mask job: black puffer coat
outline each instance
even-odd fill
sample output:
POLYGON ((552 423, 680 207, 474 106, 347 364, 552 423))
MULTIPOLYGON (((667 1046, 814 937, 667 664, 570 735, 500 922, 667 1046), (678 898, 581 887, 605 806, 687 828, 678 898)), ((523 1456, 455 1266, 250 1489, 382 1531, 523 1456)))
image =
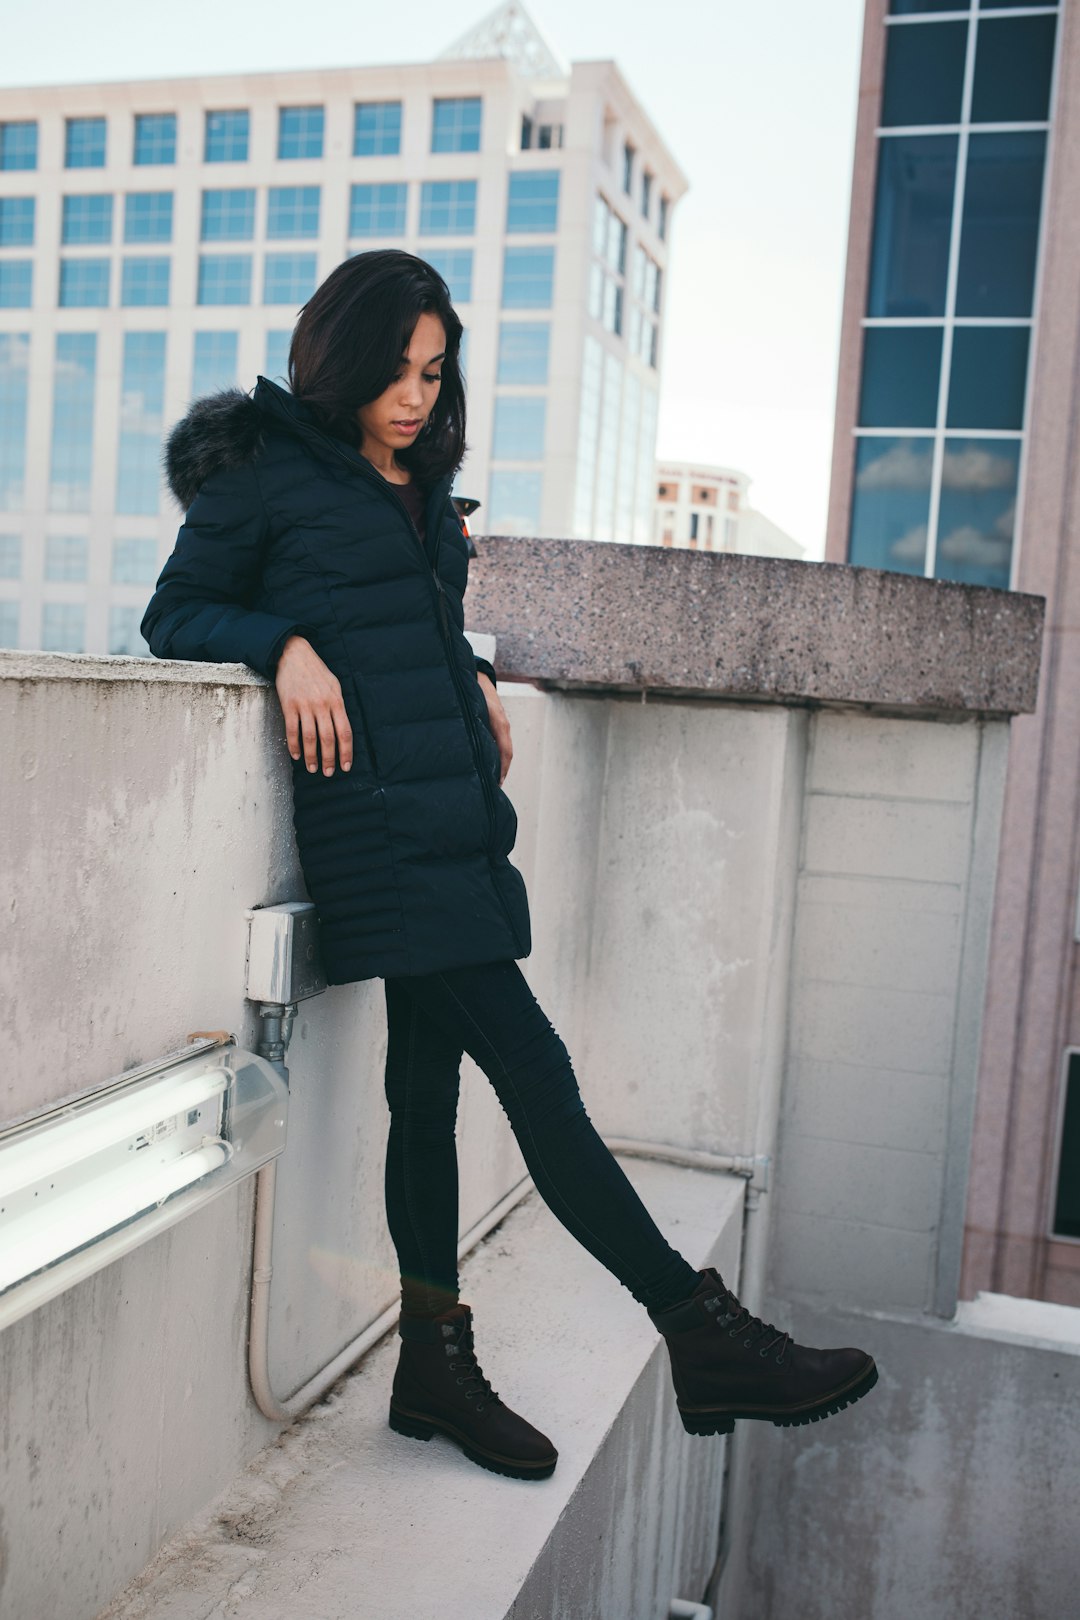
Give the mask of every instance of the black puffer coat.
POLYGON ((530 916, 523 877, 507 858, 516 838, 517 814, 499 784, 499 756, 462 618, 469 554, 446 476, 427 493, 424 544, 399 495, 357 450, 319 429, 305 403, 261 375, 251 396, 235 387, 195 400, 167 437, 163 458, 169 484, 187 514, 142 620, 142 633, 157 657, 245 663, 271 680, 284 642, 293 632, 305 636, 339 680, 354 740, 352 771, 308 772, 303 757, 293 763, 293 819, 301 865, 319 917, 324 964, 329 983, 425 972, 530 954, 530 916))

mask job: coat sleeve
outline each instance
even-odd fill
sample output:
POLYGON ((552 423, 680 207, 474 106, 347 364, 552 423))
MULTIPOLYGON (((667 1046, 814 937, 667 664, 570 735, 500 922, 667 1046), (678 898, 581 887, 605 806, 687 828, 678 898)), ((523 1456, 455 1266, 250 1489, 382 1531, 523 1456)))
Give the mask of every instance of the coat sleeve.
POLYGON ((261 568, 270 528, 252 464, 212 472, 203 484, 188 509, 172 552, 161 572, 139 627, 154 657, 244 663, 271 680, 284 643, 292 633, 312 637, 312 631, 300 621, 250 607, 259 592, 261 568))

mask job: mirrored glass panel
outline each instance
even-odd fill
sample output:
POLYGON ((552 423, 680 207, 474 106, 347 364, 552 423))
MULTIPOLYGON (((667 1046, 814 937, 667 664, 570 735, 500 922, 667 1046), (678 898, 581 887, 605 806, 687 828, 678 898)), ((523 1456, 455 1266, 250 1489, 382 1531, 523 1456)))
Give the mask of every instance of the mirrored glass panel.
POLYGON ((958 327, 954 329, 949 386, 947 428, 1018 430, 1023 426, 1024 398, 1030 329, 1026 327, 958 327))
POLYGON ((958 316, 1027 317, 1032 313, 1046 140, 1042 131, 972 134, 969 141, 955 310, 958 316))
POLYGON ((950 234, 955 188, 958 138, 954 135, 906 136, 883 137, 880 142, 872 253, 867 313, 872 316, 940 316, 944 315, 950 234))
POLYGON ((942 327, 869 327, 864 330, 863 368, 858 423, 866 427, 933 427, 936 422, 942 342, 942 327))
POLYGON ((979 22, 971 113, 972 123, 1045 121, 1049 115, 1049 101, 1056 21, 1054 15, 1041 15, 1028 18, 1002 17, 979 22))
POLYGON ((935 566, 935 577, 1005 589, 1009 587, 1020 448, 1020 440, 946 439, 944 451, 935 566))
POLYGON ((852 564, 921 575, 925 572, 932 462, 932 439, 928 437, 882 437, 862 437, 857 440, 848 562, 852 564))
POLYGON ((957 123, 960 116, 968 23, 964 20, 939 23, 891 27, 887 31, 885 79, 881 120, 883 126, 957 123))

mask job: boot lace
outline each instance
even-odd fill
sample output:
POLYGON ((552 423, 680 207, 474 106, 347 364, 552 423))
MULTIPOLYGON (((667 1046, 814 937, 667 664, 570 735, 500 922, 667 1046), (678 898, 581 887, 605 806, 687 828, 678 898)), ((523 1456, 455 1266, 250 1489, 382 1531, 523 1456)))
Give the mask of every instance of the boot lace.
POLYGON ((450 1370, 458 1373, 457 1383, 463 1386, 467 1398, 477 1397, 477 1415, 482 1415, 486 1404, 493 1404, 498 1401, 499 1397, 480 1367, 475 1354, 472 1329, 464 1326, 456 1340, 452 1340, 446 1344, 446 1353, 451 1359, 449 1363, 450 1370))
POLYGON ((732 1338, 744 1335, 744 1348, 751 1348, 757 1340, 762 1339, 758 1352, 763 1359, 775 1350, 775 1362, 782 1366, 788 1347, 794 1343, 789 1333, 780 1330, 750 1313, 728 1289, 716 1295, 706 1296, 701 1303, 712 1313, 714 1322, 732 1338))

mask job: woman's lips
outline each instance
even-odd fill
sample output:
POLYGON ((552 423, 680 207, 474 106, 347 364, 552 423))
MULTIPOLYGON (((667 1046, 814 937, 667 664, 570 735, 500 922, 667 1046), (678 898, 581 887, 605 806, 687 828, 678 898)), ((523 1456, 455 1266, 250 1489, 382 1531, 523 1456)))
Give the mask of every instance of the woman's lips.
POLYGON ((405 433, 413 433, 417 431, 421 424, 418 418, 415 422, 396 421, 391 424, 399 431, 405 433))

